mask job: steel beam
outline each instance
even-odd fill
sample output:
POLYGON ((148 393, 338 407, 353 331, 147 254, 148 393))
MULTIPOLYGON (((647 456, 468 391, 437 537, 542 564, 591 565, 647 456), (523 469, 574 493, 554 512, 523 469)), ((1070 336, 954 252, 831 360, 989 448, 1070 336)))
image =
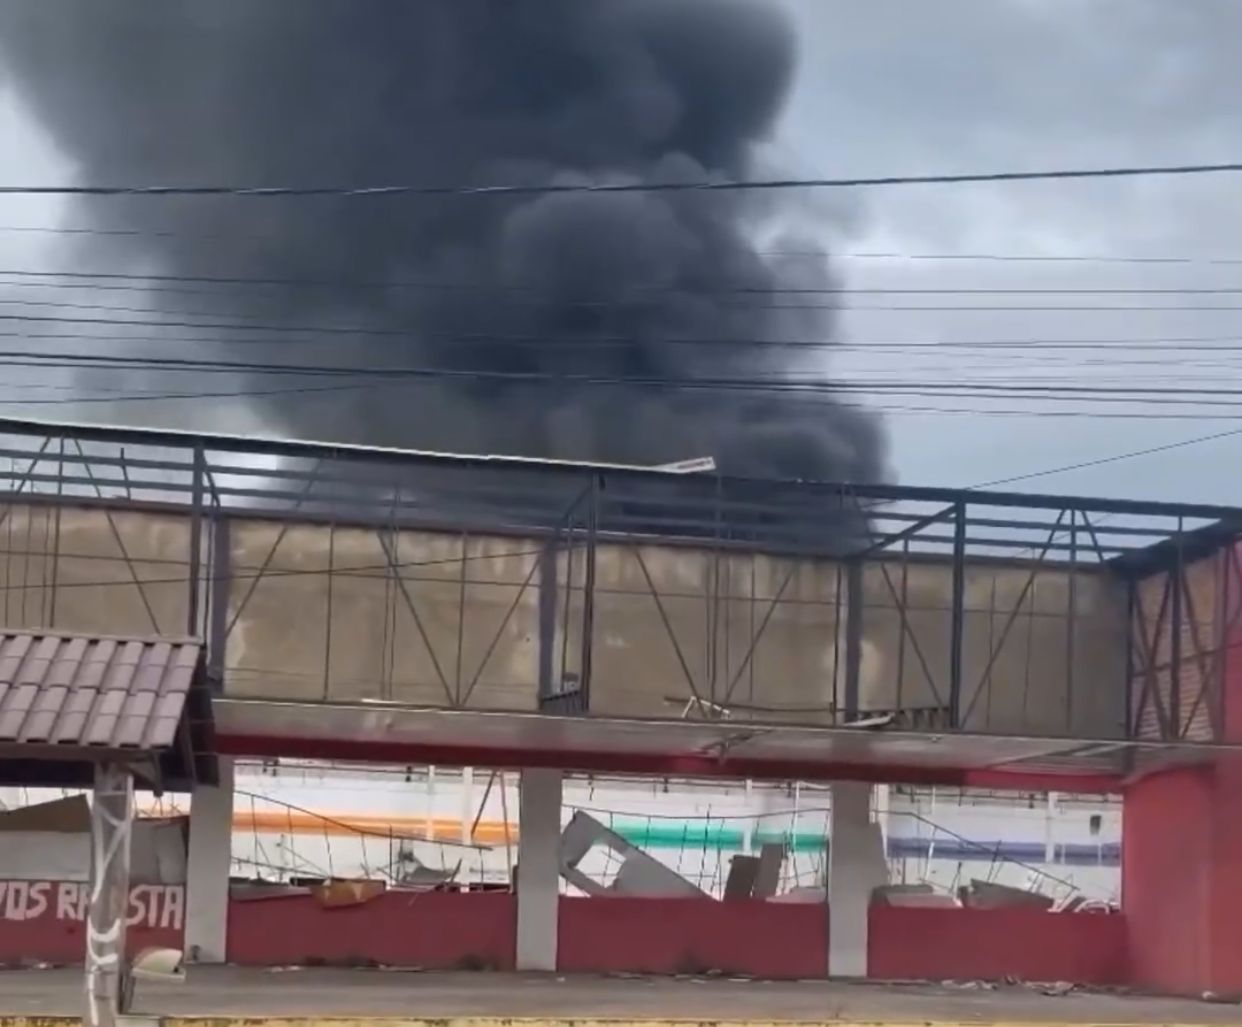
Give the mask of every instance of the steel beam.
POLYGON ((949 718, 951 728, 960 728, 960 712, 963 670, 963 650, 965 586, 966 520, 966 503, 958 502, 954 517, 954 537, 952 563, 952 582, 950 644, 949 718))

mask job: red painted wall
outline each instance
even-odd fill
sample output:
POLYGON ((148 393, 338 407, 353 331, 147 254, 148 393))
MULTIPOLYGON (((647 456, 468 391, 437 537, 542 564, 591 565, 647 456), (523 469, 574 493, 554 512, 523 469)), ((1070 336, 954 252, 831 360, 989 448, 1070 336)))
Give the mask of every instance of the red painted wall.
POLYGON ((1058 914, 1026 909, 979 910, 888 907, 876 906, 870 910, 868 951, 869 977, 885 979, 1001 979, 1010 976, 1024 980, 1106 984, 1125 983, 1127 971, 1125 918, 1114 914, 1058 914))
POLYGON ((227 958, 238 965, 357 964, 377 963, 395 966, 440 969, 463 968, 513 969, 516 928, 516 897, 506 892, 454 893, 393 891, 358 906, 325 908, 309 895, 230 901, 227 958))
MULTIPOLYGON (((30 881, 0 880, 0 966, 37 962, 60 964, 82 963, 85 953, 85 924, 87 886, 84 882, 30 881)), ((127 950, 131 955, 147 947, 181 947, 185 889, 181 886, 158 886, 140 885, 132 889, 127 932, 127 950)))
POLYGON ((1187 993, 1207 987, 1210 946, 1209 914, 1212 888, 1212 857, 1211 826, 1213 799, 1213 776, 1210 770, 1191 768, 1151 775, 1137 782, 1124 793, 1122 879, 1124 912, 1131 931, 1130 955, 1132 980, 1150 989, 1187 993))
MULTIPOLYGON (((1235 754, 1218 754, 1210 764, 1152 773, 1141 777, 1125 790, 1123 825, 1123 904, 1130 931, 1131 982, 1145 988, 1193 995, 1208 990, 1242 994, 1242 762, 1235 754)), ((1224 638, 1219 730, 1222 741, 1242 742, 1242 565, 1237 553, 1226 555, 1223 621, 1227 630, 1224 638)))
MULTIPOLYGON (((828 921, 826 905, 671 899, 565 897, 559 901, 559 970, 567 972, 629 971, 668 974, 714 970, 766 978, 814 978, 826 975, 828 921)), ((508 893, 387 893, 358 906, 326 908, 308 894, 230 902, 228 960, 243 965, 369 964, 435 968, 514 968, 516 898, 508 893)), ((1126 980, 1126 923, 1121 916, 1045 913, 1027 910, 951 910, 874 907, 870 913, 869 975, 882 978, 1018 978, 1110 984, 1126 980)), ((0 937, 0 964, 27 959, 78 963, 84 951, 84 932, 71 904, 16 902, 0 907, 0 937)), ((149 900, 135 905, 135 925, 130 928, 130 948, 180 944, 180 907, 149 900), (177 926, 157 927, 166 917, 177 926)), ((1168 938, 1169 990, 1192 977, 1210 952, 1201 928, 1191 927, 1168 938)), ((1143 872, 1165 874, 1165 866, 1152 863, 1143 872)))
MULTIPOLYGON (((44 963, 55 965, 81 964, 85 957, 85 924, 80 921, 45 920, 20 925, 0 924, 0 967, 44 963)), ((127 931, 127 951, 131 957, 146 948, 181 948, 182 932, 169 929, 134 927, 127 931)))
POLYGON ((671 974, 713 970, 771 978, 807 978, 827 975, 827 907, 821 904, 793 904, 750 901, 722 902, 699 899, 594 898, 562 897, 559 907, 558 970, 570 972, 600 972, 623 971, 671 974))

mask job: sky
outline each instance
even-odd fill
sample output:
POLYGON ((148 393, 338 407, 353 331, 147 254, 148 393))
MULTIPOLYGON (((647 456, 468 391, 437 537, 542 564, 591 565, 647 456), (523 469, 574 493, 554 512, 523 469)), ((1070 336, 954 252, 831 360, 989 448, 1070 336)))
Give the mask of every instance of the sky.
MULTIPOLYGON (((1242 63, 1236 59, 1242 12, 1237 0, 828 0, 781 0, 794 18, 801 56, 789 103, 769 150, 773 164, 807 176, 898 175, 1242 160, 1242 63)), ((821 192, 804 201, 847 289, 998 289, 984 294, 850 293, 836 331, 849 350, 834 358, 830 373, 877 381, 964 382, 1233 383, 1238 355, 1192 353, 1176 345, 1099 353, 1030 347, 989 353, 944 346, 936 354, 891 347, 891 343, 1242 339, 1242 312, 1202 308, 1242 304, 1239 294, 1030 292, 1034 290, 1230 289, 1242 280, 1242 238, 1242 175, 1175 178, 912 187, 821 192), (973 254, 1111 259, 1028 261, 912 258, 973 254), (1048 310, 1053 306, 1105 306, 1131 309, 1048 310), (1187 258, 1181 263, 1136 263, 1152 258, 1187 258)), ((902 483, 969 486, 1229 431, 1242 421, 1201 417, 1207 408, 1095 404, 1090 412, 1141 413, 1139 417, 1047 416, 1082 404, 1022 402, 1041 416, 913 412, 913 405, 1011 409, 1015 402, 889 397, 874 404, 903 407, 887 413, 892 471, 902 483)), ((1013 484, 1032 491, 1242 503, 1242 477, 1230 472, 1242 449, 1242 430, 1238 436, 1013 484)), ((74 169, 6 86, 0 72, 0 183, 47 184, 71 181, 74 169)), ((53 267, 57 237, 0 230, 0 259, 5 267, 53 267)), ((34 227, 68 222, 58 200, 0 198, 0 225, 34 227)), ((92 417, 90 408, 22 408, 30 415, 92 417)), ((257 429, 238 406, 234 431, 257 429)), ((148 407, 129 420, 159 419, 148 407)))

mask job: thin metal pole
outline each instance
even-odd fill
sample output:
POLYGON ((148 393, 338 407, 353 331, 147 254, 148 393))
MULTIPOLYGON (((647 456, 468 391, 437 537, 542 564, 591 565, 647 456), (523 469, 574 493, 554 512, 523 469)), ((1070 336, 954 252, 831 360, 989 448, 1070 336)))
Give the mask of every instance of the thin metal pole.
POLYGON ((209 680, 213 689, 222 692, 226 661, 228 611, 232 580, 231 521, 217 511, 211 525, 210 565, 211 569, 208 597, 207 667, 209 680))
MULTIPOLYGON (((834 724, 838 723, 843 706, 839 685, 841 662, 842 635, 848 632, 848 625, 845 632, 842 631, 842 593, 844 577, 841 562, 836 562, 835 567, 834 625, 834 642, 832 660, 832 697, 831 704, 832 710, 831 719, 834 724)), ((791 561, 791 575, 795 563, 791 561)), ((755 641, 752 637, 752 648, 755 641)))
POLYGON ((59 441, 59 452, 57 502, 55 507, 53 552, 50 585, 49 613, 47 623, 50 628, 55 626, 58 585, 63 498, 65 441, 63 434, 59 441))
POLYGON ((1135 738, 1137 725, 1134 720, 1134 679, 1135 675, 1134 654, 1134 623, 1136 614, 1135 595, 1137 584, 1133 579, 1128 579, 1126 585, 1125 671, 1124 692, 1125 707, 1123 721, 1126 738, 1135 738))
MULTIPOLYGON (((899 711, 903 709, 906 636, 904 628, 898 632, 898 648, 896 660, 896 689, 895 708, 899 711)), ((908 600, 908 580, 910 540, 907 538, 902 540, 902 554, 900 595, 898 615, 904 625, 908 600)))
MULTIPOLYGON (((12 589, 11 585, 13 549, 13 537, 14 519, 12 515, 14 502, 11 497, 7 502, 5 513, 3 520, 7 528, 8 538, 5 553, 4 600, 4 622, 9 623, 9 606, 12 589)), ((13 477, 14 458, 9 458, 9 478, 13 477)))
POLYGON ((965 502, 958 502, 955 507, 952 577, 949 710, 951 728, 961 727, 959 720, 963 671, 963 659, 962 648, 964 627, 965 563, 967 512, 965 502))
POLYGON ((590 690, 593 648, 593 631, 596 575, 596 549, 599 514, 599 476, 592 475, 590 493, 588 499, 582 636, 580 689, 584 711, 590 711, 590 690))
POLYGON ((121 764, 105 762, 96 765, 91 813, 91 864, 86 946, 86 1023, 91 1027, 114 1027, 127 1004, 128 974, 125 958, 126 923, 129 892, 130 844, 133 819, 133 780, 128 768, 121 764))
POLYGON ((575 544, 572 512, 567 522, 566 537, 566 564, 564 612, 561 629, 562 635, 561 657, 559 669, 553 668, 552 678, 554 690, 559 691, 559 683, 564 681, 568 672, 568 655, 570 631, 570 618, 574 585, 573 575, 575 544))
MULTIPOLYGON (((454 687, 454 703, 460 706, 464 650, 464 637, 467 623, 466 612, 468 549, 469 534, 463 530, 461 538, 461 555, 459 579, 458 610, 458 629, 456 643, 454 687)), ((543 673, 545 656, 543 621, 543 592, 544 582, 541 577, 540 606, 540 690, 544 689, 543 673)))
POLYGON ((199 615, 200 605, 199 589, 201 582, 202 516, 205 470, 204 450, 201 442, 194 446, 193 457, 191 491, 191 510, 188 581, 187 633, 192 637, 200 637, 199 615))
POLYGON ((1066 732, 1072 734, 1074 721, 1074 673, 1076 630, 1076 607, 1077 517, 1076 510, 1069 508, 1069 564, 1067 582, 1067 622, 1065 676, 1066 680, 1066 732))
POLYGON ((325 611, 324 644, 323 698, 326 702, 330 696, 332 650, 331 645, 334 615, 335 532, 336 528, 335 518, 329 524, 328 547, 328 562, 326 580, 326 600, 325 611))
POLYGON ((863 569, 860 561, 851 559, 846 566, 846 636, 845 659, 845 707, 847 716, 855 716, 859 713, 860 695, 861 647, 863 624, 863 569))
POLYGON ((714 521, 714 543, 711 561, 708 567, 709 578, 705 583, 705 663, 708 693, 713 703, 717 698, 717 687, 719 652, 720 580, 723 535, 722 530, 723 478, 717 473, 715 484, 714 521))
POLYGON ((1219 551, 1216 555, 1217 565, 1217 583, 1215 607, 1215 626, 1213 649, 1215 656, 1211 678, 1211 686, 1215 691, 1215 700, 1209 709, 1213 720, 1212 741, 1220 741, 1225 738, 1224 704, 1225 698, 1225 670, 1232 624, 1229 609, 1229 572, 1232 555, 1227 551, 1219 551))
POLYGON ((1182 613, 1184 562, 1184 520, 1179 516, 1175 538, 1175 563, 1171 602, 1170 625, 1170 659, 1169 720, 1172 738, 1181 738, 1182 613))

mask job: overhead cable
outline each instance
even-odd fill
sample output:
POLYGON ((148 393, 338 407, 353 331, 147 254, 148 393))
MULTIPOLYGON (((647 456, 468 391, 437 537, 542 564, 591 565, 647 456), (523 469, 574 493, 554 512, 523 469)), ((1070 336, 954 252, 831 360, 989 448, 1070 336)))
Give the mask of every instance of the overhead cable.
POLYGON ((1026 181, 1184 176, 1242 172, 1242 162, 1172 165, 1140 165, 1046 170, 813 178, 766 179, 746 181, 710 179, 692 181, 567 183, 521 184, 507 183, 471 185, 453 184, 378 184, 363 186, 269 186, 213 184, 193 185, 0 185, 0 195, 123 196, 145 196, 304 197, 373 198, 392 196, 493 197, 557 194, 616 193, 719 192, 1016 182, 1026 181))

